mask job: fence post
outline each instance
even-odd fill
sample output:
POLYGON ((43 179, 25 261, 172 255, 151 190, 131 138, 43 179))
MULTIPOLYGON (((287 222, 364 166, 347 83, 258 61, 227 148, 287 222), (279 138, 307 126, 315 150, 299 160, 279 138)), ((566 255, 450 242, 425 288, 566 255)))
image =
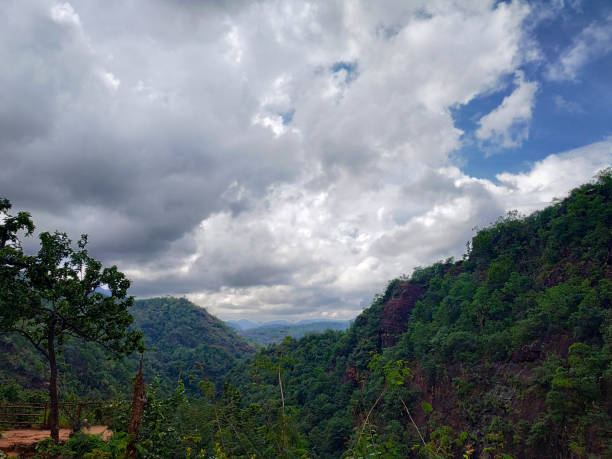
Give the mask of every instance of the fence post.
POLYGON ((80 426, 81 426, 81 417, 82 403, 80 403, 78 404, 77 417, 77 425, 80 426))
POLYGON ((48 402, 45 402, 44 410, 43 421, 43 425, 42 427, 46 429, 47 427, 47 408, 48 402))

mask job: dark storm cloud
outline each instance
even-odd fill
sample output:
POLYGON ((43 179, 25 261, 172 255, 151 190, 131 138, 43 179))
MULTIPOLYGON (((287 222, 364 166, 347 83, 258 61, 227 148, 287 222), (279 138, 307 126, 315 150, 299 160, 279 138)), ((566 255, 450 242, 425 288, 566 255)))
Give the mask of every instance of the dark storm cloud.
POLYGON ((277 266, 276 265, 247 265, 223 274, 222 276, 223 284, 232 287, 243 287, 257 285, 285 285, 289 282, 291 273, 286 266, 277 266))
MULTIPOLYGON (((16 204, 33 212, 41 229, 58 229, 91 233, 92 247, 101 258, 117 260, 129 256, 142 261, 155 256, 195 227, 206 216, 227 206, 220 196, 235 180, 243 183, 257 196, 271 182, 290 178, 298 168, 289 152, 293 149, 288 141, 274 142, 266 131, 257 127, 243 129, 250 102, 237 78, 210 71, 207 61, 189 62, 189 69, 179 67, 192 53, 188 50, 169 60, 169 75, 159 79, 159 88, 136 83, 150 79, 133 68, 116 77, 106 67, 122 66, 107 59, 104 54, 123 51, 98 46, 96 34, 113 26, 106 21, 108 9, 99 23, 93 21, 99 10, 86 4, 71 5, 40 1, 25 14, 16 2, 4 12, 3 61, 12 63, 2 74, 0 125, 0 140, 3 150, 2 192, 16 204)), ((205 29, 185 11, 165 4, 162 11, 144 8, 139 15, 118 20, 124 34, 131 19, 150 32, 159 32, 162 26, 167 33, 154 36, 150 47, 138 45, 140 53, 150 52, 162 59, 166 50, 157 48, 162 42, 167 45, 187 39, 189 30, 200 32, 205 29)))

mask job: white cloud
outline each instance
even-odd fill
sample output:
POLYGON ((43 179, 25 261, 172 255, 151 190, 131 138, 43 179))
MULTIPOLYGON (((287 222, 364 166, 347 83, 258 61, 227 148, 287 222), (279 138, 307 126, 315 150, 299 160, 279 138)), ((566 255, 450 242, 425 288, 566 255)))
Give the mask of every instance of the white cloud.
POLYGON ((476 137, 482 141, 487 141, 494 146, 505 148, 515 148, 521 146, 522 142, 528 138, 529 132, 529 123, 532 117, 532 111, 535 104, 535 97, 538 87, 538 83, 525 81, 523 72, 517 70, 515 78, 516 89, 509 95, 505 97, 499 106, 479 120, 479 127, 476 131, 476 137))
POLYGON ((568 100, 561 95, 558 94, 553 97, 553 101, 558 111, 566 113, 577 114, 585 114, 586 110, 577 102, 568 100))
POLYGON ((528 172, 516 174, 504 173, 498 174, 497 178, 503 185, 498 189, 505 195, 506 207, 519 210, 524 214, 551 204, 554 198, 563 198, 569 190, 584 183, 592 178, 596 173, 612 164, 612 139, 607 139, 603 141, 598 142, 557 155, 551 155, 540 161, 536 162, 528 172))
POLYGON ((75 11, 71 4, 66 2, 66 3, 54 5, 51 9, 51 18, 56 22, 62 24, 66 24, 74 26, 81 27, 81 23, 79 15, 75 11))
POLYGON ((103 71, 99 74, 103 84, 109 89, 115 91, 119 88, 120 84, 120 80, 112 73, 107 71, 103 71))
MULTIPOLYGON (((612 140, 606 140, 571 151, 550 155, 524 172, 516 174, 504 173, 497 176, 498 183, 468 176, 455 167, 431 169, 410 184, 390 184, 364 191, 341 181, 334 184, 341 192, 321 193, 309 191, 300 183, 288 184, 273 189, 251 209, 238 215, 223 213, 208 217, 194 234, 197 244, 197 261, 190 260, 188 273, 183 278, 194 276, 204 285, 227 285, 219 289, 210 288, 190 293, 190 298, 222 317, 248 317, 266 319, 281 316, 304 318, 337 313, 337 317, 347 318, 355 315, 372 295, 382 289, 387 281, 413 269, 450 256, 461 257, 475 226, 485 226, 512 209, 526 214, 551 204, 554 197, 564 197, 569 190, 591 179, 598 171, 612 164, 612 140), (374 206, 384 204, 385 209, 382 213, 374 206)), ((170 273, 159 273, 162 278, 170 273)))
POLYGON ((243 48, 237 27, 235 25, 231 25, 229 30, 226 35, 226 39, 229 50, 227 56, 230 60, 236 64, 238 64, 241 62, 243 53, 243 48))
MULTIPOLYGON (((134 295, 186 294, 224 317, 353 317, 389 279, 448 255, 460 255, 474 225, 486 225, 509 207, 541 206, 548 192, 537 194, 536 202, 526 201, 539 170, 553 171, 566 163, 549 160, 523 175, 500 176, 498 184, 464 175, 450 157, 460 145, 461 132, 454 124, 450 108, 495 90, 535 54, 524 24, 532 8, 524 2, 397 1, 389 3, 325 1, 245 2, 93 2, 77 0, 56 7, 55 19, 49 18, 47 1, 10 3, 8 16, 18 20, 0 24, 0 55, 5 65, 0 73, 0 142, 3 154, 0 182, 14 205, 32 211, 39 228, 90 234, 92 254, 125 270, 133 280, 134 295), (79 32, 57 23, 80 25, 79 32)), ((528 122, 536 85, 518 77, 518 88, 490 122, 489 140, 517 141, 512 127, 528 122)), ((579 170, 579 179, 589 178, 592 161, 579 170)))
POLYGON ((607 17, 600 21, 591 24, 575 37, 571 45, 561 53, 558 59, 551 64, 547 72, 547 77, 552 80, 562 81, 565 80, 577 80, 580 70, 590 62, 607 54, 612 51, 612 12, 607 17))

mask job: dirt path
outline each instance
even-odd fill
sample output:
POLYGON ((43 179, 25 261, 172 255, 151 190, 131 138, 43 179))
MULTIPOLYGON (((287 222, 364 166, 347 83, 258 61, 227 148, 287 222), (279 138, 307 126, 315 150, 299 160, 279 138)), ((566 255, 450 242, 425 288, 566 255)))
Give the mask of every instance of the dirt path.
MULTIPOLYGON (((0 449, 10 456, 18 456, 20 450, 27 449, 36 443, 50 436, 50 430, 21 429, 2 431, 3 436, 0 439, 0 449)), ((83 432, 89 434, 101 434, 103 439, 107 440, 112 436, 113 432, 108 429, 107 426, 92 426, 89 428, 84 428, 83 432)), ((60 441, 66 441, 69 437, 72 429, 60 429, 60 441)))

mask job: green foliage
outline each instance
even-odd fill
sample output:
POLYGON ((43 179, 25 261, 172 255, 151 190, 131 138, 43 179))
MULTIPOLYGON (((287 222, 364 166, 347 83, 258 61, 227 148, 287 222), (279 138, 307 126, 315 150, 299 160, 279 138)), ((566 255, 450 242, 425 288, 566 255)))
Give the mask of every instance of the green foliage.
POLYGON ((397 458, 404 457, 404 451, 399 443, 397 438, 381 440, 374 427, 370 426, 367 430, 366 434, 358 437, 357 442, 354 447, 346 451, 341 457, 351 459, 376 457, 387 458, 397 458))
POLYGON ((69 336, 99 343, 115 356, 142 349, 141 333, 127 330, 134 318, 126 311, 133 305, 133 298, 126 295, 131 282, 114 267, 104 268, 100 262, 90 257, 86 249, 87 238, 84 234, 77 243, 78 249, 73 249, 71 241, 65 233, 44 233, 40 235, 41 246, 37 254, 30 259, 23 273, 29 287, 27 303, 21 303, 20 315, 3 330, 22 334, 49 359, 53 343, 49 341, 54 338, 58 346, 62 345, 69 336), (96 290, 104 286, 109 289, 111 295, 105 295, 96 290))
POLYGON ((143 367, 145 374, 160 375, 160 384, 172 387, 179 378, 183 380, 189 393, 195 395, 199 393, 197 382, 204 376, 220 386, 229 370, 235 367, 241 359, 253 353, 253 349, 247 342, 221 321, 208 313, 205 309, 197 306, 185 299, 166 297, 136 301, 131 311, 134 316, 134 326, 143 331, 146 342, 152 349, 145 353, 143 367))
POLYGON ((178 457, 184 456, 185 446, 182 441, 182 430, 181 419, 188 403, 183 384, 179 384, 171 396, 165 397, 157 378, 147 390, 147 403, 145 408, 139 440, 137 446, 140 453, 145 457, 155 458, 178 457))
MULTIPOLYGON (((164 297, 135 305, 136 326, 141 326, 153 351, 148 352, 147 373, 159 373, 161 378, 150 387, 140 446, 147 457, 316 457, 492 457, 612 457, 612 423, 609 400, 612 388, 612 172, 608 171, 546 209, 525 217, 513 212, 477 232, 463 261, 446 260, 414 271, 412 277, 392 280, 345 332, 326 332, 266 347, 255 355, 213 318, 184 301, 164 297), (388 305, 406 307, 410 318, 394 325, 403 332, 393 346, 382 337, 389 322, 388 305), (406 304, 409 291, 418 291, 420 296, 406 304), (181 374, 186 383, 170 392, 181 374)), ((15 391, 7 387, 6 396, 16 397, 15 391)))
MULTIPOLYGON (((221 388, 229 370, 237 366, 239 361, 253 353, 252 347, 219 320, 186 299, 168 298, 156 298, 144 300, 136 300, 130 311, 134 318, 131 328, 142 331, 148 348, 144 355, 144 372, 149 375, 159 375, 161 387, 170 392, 179 378, 184 380, 187 392, 191 395, 200 394, 197 384, 203 374, 221 388)), ((138 364, 138 356, 120 359, 110 359, 111 355, 102 346, 75 338, 64 342, 62 354, 57 356, 60 386, 67 392, 91 399, 113 399, 131 397, 131 379, 138 364)), ((16 379, 19 385, 37 389, 45 388, 47 376, 46 362, 41 354, 36 352, 26 339, 17 335, 0 337, 0 349, 6 349, 6 359, 0 359, 0 379, 16 379)))
POLYGON ((436 459, 458 457, 465 444, 468 439, 468 434, 464 432, 457 434, 451 426, 443 426, 432 431, 429 437, 430 439, 424 446, 417 444, 412 449, 421 457, 436 459))
POLYGON ((16 215, 10 214, 11 204, 7 199, 0 198, 0 331, 10 328, 19 317, 19 308, 14 307, 28 299, 29 287, 27 281, 22 274, 31 259, 23 253, 20 239, 20 235, 31 236, 34 230, 34 225, 28 212, 20 212, 16 215))
POLYGON ((117 459, 125 457, 125 453, 128 438, 127 434, 120 432, 115 434, 107 441, 102 440, 101 435, 89 435, 82 432, 75 432, 73 436, 67 440, 64 444, 58 444, 54 442, 50 438, 37 443, 36 448, 36 457, 42 459, 52 459, 57 458, 68 459, 72 458, 95 459, 117 459))
POLYGON ((427 402, 423 401, 420 404, 423 411, 423 412, 427 413, 431 413, 433 410, 433 409, 432 405, 427 402))
POLYGON ((64 454, 64 446, 55 442, 50 438, 49 438, 37 443, 35 449, 37 454, 36 455, 37 459, 52 459, 60 457, 64 454))
POLYGON ((181 382, 170 396, 161 389, 158 379, 147 389, 148 399, 145 409, 140 437, 137 447, 141 455, 152 458, 181 457, 217 457, 247 458, 256 457, 306 457, 305 445, 296 427, 297 412, 291 406, 282 411, 276 402, 245 405, 239 391, 229 384, 225 385, 222 393, 216 396, 213 386, 203 380, 200 385, 206 397, 202 399, 190 399, 186 394, 184 387, 181 382))
POLYGON ((240 331, 236 332, 241 336, 252 342, 263 345, 268 345, 280 343, 287 336, 297 339, 301 338, 308 334, 318 333, 322 333, 328 330, 343 331, 349 327, 349 321, 324 321, 302 324, 271 324, 240 331))
POLYGON ((133 319, 127 310, 133 303, 133 298, 126 295, 131 282, 114 266, 106 268, 87 253, 87 235, 82 235, 75 249, 65 233, 40 233, 40 249, 34 256, 26 256, 22 254, 17 232, 24 229, 30 235, 34 228, 28 214, 21 213, 14 217, 6 213, 10 206, 7 200, 0 200, 0 332, 17 334, 25 338, 49 363, 49 387, 50 407, 49 422, 51 434, 55 441, 59 441, 58 430, 57 356, 66 340, 72 337, 98 343, 115 357, 143 349, 142 336, 140 332, 128 329, 133 319), (110 295, 104 295, 97 290, 104 287, 110 291, 110 295))

